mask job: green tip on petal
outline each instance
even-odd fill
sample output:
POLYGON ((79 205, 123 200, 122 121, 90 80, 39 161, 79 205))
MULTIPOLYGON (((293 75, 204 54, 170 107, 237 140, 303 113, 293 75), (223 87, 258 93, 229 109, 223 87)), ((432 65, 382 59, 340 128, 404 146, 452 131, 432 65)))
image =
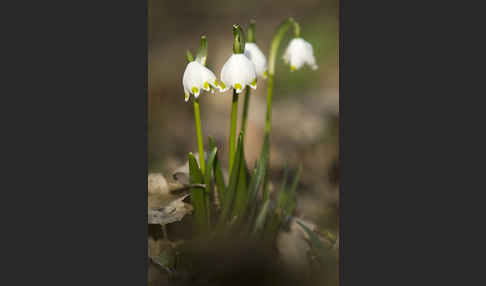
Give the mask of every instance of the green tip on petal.
POLYGON ((185 93, 185 101, 187 102, 189 100, 189 96, 191 96, 187 93, 185 93))
POLYGON ((225 83, 221 81, 220 84, 221 88, 223 89, 227 88, 226 87, 225 83))
POLYGON ((251 82, 250 86, 251 85, 252 86, 256 86, 257 81, 256 78, 251 82))
POLYGON ((297 70, 296 69, 296 67, 294 66, 290 66, 290 70, 293 71, 297 70))
POLYGON ((204 82, 204 89, 209 89, 209 83, 208 82, 204 82))
POLYGON ((191 90, 193 94, 194 94, 198 93, 199 89, 196 87, 192 87, 191 90))
POLYGON ((235 89, 240 90, 242 89, 242 85, 240 83, 236 83, 234 86, 235 89))
POLYGON ((214 84, 215 86, 219 86, 219 84, 217 80, 214 80, 214 84))
POLYGON ((266 71, 264 71, 263 76, 264 78, 268 78, 268 72, 266 71))

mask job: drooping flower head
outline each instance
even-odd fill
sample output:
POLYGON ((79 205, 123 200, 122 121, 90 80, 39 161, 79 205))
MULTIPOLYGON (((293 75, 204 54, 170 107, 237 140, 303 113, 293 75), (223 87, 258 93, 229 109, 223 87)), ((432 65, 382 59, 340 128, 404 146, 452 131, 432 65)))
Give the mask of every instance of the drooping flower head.
POLYGON ((261 51, 256 43, 255 34, 255 28, 256 22, 252 18, 249 25, 247 37, 247 41, 245 45, 244 53, 250 60, 254 64, 256 73, 258 77, 267 78, 267 71, 268 67, 267 64, 267 60, 263 52, 261 51))
POLYGON ((192 93, 197 99, 202 89, 203 90, 210 91, 214 93, 214 88, 218 88, 218 82, 213 72, 204 66, 200 63, 196 61, 191 61, 187 65, 183 75, 183 85, 185 96, 185 100, 187 103, 192 93))
POLYGON ((252 62, 243 54, 233 54, 226 62, 223 67, 221 71, 221 78, 220 89, 222 93, 231 87, 235 89, 238 95, 245 87, 247 85, 254 89, 256 88, 256 73, 255 68, 252 62))
POLYGON ((265 56, 255 43, 246 43, 245 48, 244 54, 249 58, 254 65, 255 67, 256 74, 261 77, 266 78, 266 72, 268 68, 267 65, 267 60, 265 56))
POLYGON ((317 69, 318 67, 316 63, 313 51, 312 45, 303 39, 298 37, 291 40, 284 54, 283 58, 286 63, 290 65, 291 71, 297 70, 301 68, 305 64, 309 65, 313 70, 317 69))
POLYGON ((244 55, 245 45, 245 41, 243 33, 241 29, 238 25, 233 25, 233 33, 235 37, 233 48, 233 54, 225 63, 221 71, 221 76, 220 89, 222 93, 231 87, 239 94, 247 85, 254 89, 256 88, 256 74, 255 67, 248 57, 244 55))

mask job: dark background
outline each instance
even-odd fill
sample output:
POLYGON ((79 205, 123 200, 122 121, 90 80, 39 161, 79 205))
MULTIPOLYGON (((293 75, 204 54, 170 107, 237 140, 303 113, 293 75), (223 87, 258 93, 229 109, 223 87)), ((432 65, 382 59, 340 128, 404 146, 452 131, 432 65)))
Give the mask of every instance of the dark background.
MULTIPOLYGON (((10 3, 3 19, 9 23, 3 40, 6 50, 3 67, 9 71, 2 85, 4 92, 3 111, 2 162, 6 166, 2 180, 3 257, 9 267, 1 278, 6 285, 14 283, 27 285, 45 282, 55 285, 117 284, 121 285, 146 284, 146 203, 147 132, 146 79, 147 13, 145 1, 128 2, 85 1, 81 4, 44 2, 40 3, 10 3), (69 13, 59 13, 60 8, 69 8, 69 13)), ((341 284, 407 285, 425 282, 432 284, 447 281, 476 283, 483 278, 473 275, 479 272, 470 255, 480 254, 481 244, 474 241, 482 201, 471 197, 481 184, 469 173, 471 160, 477 160, 480 148, 471 148, 471 141, 465 139, 480 133, 482 121, 471 117, 481 114, 482 104, 471 104, 481 88, 473 85, 470 64, 477 62, 472 46, 463 44, 479 37, 481 26, 469 24, 481 18, 481 10, 453 4, 437 14, 437 5, 422 2, 399 4, 389 2, 341 0, 340 5, 340 44, 340 161, 342 173, 340 182, 341 264, 341 284), (451 33, 460 33, 467 42, 451 40, 451 33), (458 54, 464 56, 456 61, 441 62, 458 54), (459 130, 468 136, 450 136, 459 130), (458 241, 465 237, 467 244, 458 241), (449 15, 461 16, 458 20, 449 15)))

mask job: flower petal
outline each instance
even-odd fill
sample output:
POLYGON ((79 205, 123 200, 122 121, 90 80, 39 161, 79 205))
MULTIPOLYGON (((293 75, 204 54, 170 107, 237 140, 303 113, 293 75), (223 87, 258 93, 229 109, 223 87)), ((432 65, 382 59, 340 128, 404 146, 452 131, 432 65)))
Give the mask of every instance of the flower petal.
POLYGON ((284 54, 283 58, 286 63, 290 64, 291 71, 297 70, 301 68, 305 64, 309 65, 313 70, 317 69, 317 64, 316 66, 312 45, 306 41, 301 38, 294 38, 289 44, 284 54))
POLYGON ((254 64, 255 70, 258 76, 263 77, 264 77, 264 74, 267 69, 267 61, 264 54, 261 51, 255 43, 246 43, 245 47, 245 51, 244 53, 251 61, 254 64))
POLYGON ((188 64, 183 75, 183 86, 185 94, 185 99, 187 103, 188 97, 186 94, 193 94, 197 98, 202 90, 211 91, 211 86, 216 87, 217 82, 216 77, 213 72, 198 62, 194 61, 188 64))
POLYGON ((256 78, 256 74, 254 64, 243 54, 233 54, 227 61, 224 65, 221 72, 221 89, 225 90, 230 87, 232 87, 235 89, 236 93, 240 93, 246 86, 251 84, 254 79, 256 78))

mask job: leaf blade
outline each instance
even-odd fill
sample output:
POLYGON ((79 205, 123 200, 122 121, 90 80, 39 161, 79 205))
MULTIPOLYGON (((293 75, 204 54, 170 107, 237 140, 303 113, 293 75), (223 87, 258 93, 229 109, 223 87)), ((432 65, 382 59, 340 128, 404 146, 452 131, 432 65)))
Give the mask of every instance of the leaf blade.
MULTIPOLYGON (((223 175, 221 165, 218 154, 216 154, 214 159, 213 170, 216 186, 216 188, 218 193, 218 197, 220 204, 221 207, 223 207, 225 193, 226 191, 226 186, 225 184, 223 175)), ((212 149, 216 147, 215 143, 212 137, 209 137, 210 148, 212 149)))
MULTIPOLYGON (((206 223, 207 219, 205 203, 204 198, 206 193, 201 191, 196 188, 191 188, 191 201, 193 205, 194 209, 194 216, 195 218, 197 231, 201 231, 206 229, 206 223)), ((204 183, 203 175, 199 167, 196 159, 192 153, 189 153, 189 160, 190 182, 192 184, 200 184, 204 183)))

